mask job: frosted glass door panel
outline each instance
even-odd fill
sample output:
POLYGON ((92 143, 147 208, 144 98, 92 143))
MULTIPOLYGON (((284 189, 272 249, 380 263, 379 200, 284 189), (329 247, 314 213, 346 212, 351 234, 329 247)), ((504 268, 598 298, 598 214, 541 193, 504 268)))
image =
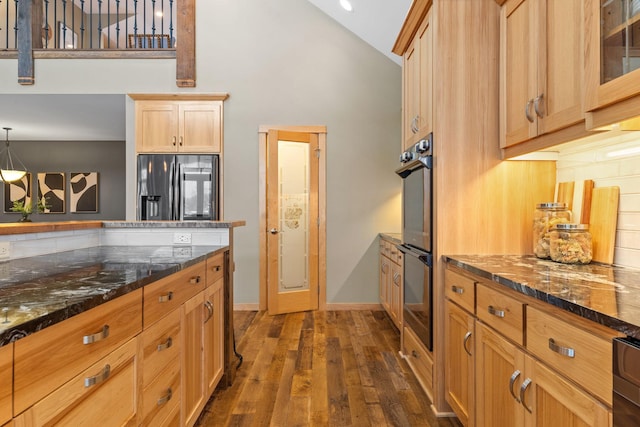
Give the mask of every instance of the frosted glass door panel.
POLYGON ((306 290, 309 289, 309 192, 310 187, 309 172, 309 144, 289 141, 278 141, 278 213, 280 234, 279 239, 279 292, 306 290))

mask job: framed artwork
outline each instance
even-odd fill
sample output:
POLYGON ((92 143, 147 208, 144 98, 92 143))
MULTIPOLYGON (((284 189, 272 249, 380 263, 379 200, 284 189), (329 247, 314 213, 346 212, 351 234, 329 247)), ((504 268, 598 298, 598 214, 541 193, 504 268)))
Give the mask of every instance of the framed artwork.
POLYGON ((9 183, 4 183, 4 213, 20 213, 11 211, 14 201, 22 201, 26 207, 27 206, 33 203, 32 194, 31 173, 27 173, 21 180, 9 183))
POLYGON ((44 196, 47 206, 43 213, 65 213, 65 174, 62 172, 55 172, 51 173, 37 173, 38 187, 38 200, 41 200, 44 196))
POLYGON ((70 213, 94 213, 98 212, 98 172, 93 172, 79 173, 70 173, 70 213))

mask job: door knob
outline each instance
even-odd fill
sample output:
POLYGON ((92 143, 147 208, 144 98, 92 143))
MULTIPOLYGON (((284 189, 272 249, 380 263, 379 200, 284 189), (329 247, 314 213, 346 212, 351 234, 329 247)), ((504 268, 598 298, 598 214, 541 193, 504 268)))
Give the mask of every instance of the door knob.
POLYGON ((268 231, 272 234, 277 234, 278 232, 279 231, 275 228, 273 228, 268 231))

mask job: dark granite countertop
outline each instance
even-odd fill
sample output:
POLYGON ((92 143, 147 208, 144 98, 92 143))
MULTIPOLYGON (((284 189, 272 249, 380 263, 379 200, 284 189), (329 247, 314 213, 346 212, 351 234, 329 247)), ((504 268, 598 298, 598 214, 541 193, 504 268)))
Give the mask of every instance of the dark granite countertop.
POLYGON ((400 233, 379 233, 381 237, 382 237, 398 245, 402 244, 402 234, 400 233))
POLYGON ((499 255, 453 255, 444 257, 445 261, 481 277, 503 285, 509 288, 618 331, 640 339, 640 270, 595 263, 584 265, 568 265, 540 259, 533 256, 499 255))
POLYGON ((6 261, 0 264, 0 346, 16 340, 104 303, 199 262, 228 246, 177 246, 157 247, 135 246, 103 246, 6 261))

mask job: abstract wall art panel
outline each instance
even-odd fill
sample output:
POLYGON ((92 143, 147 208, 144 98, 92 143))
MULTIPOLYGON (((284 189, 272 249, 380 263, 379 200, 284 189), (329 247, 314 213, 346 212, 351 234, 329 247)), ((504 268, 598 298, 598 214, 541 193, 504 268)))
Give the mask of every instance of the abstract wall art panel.
POLYGON ((4 213, 19 213, 11 211, 14 201, 20 201, 27 205, 32 204, 32 191, 31 174, 27 173, 21 180, 9 183, 4 183, 4 213))
POLYGON ((53 172, 51 173, 38 173, 38 199, 41 200, 44 196, 46 203, 46 207, 43 213, 65 213, 65 174, 62 172, 53 172))
POLYGON ((70 173, 70 213, 94 213, 98 212, 98 172, 89 172, 87 173, 70 173))

